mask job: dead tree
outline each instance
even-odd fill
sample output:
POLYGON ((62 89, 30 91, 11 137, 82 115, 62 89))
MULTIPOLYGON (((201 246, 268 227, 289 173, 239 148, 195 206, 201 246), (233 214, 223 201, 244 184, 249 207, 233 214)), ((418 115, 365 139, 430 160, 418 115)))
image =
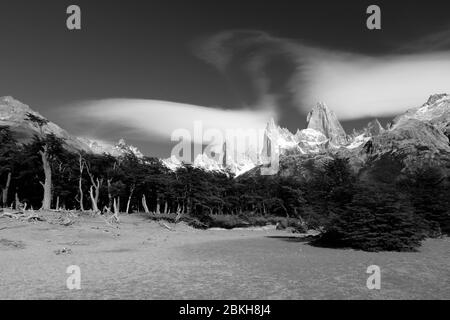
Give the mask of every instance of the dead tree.
POLYGON ((132 197, 133 194, 135 189, 135 185, 132 185, 130 189, 130 193, 127 204, 126 211, 127 215, 129 212, 129 208, 132 197))
POLYGON ((147 204, 145 195, 143 195, 142 198, 142 203, 145 213, 148 213, 146 214, 150 213, 149 208, 148 210, 148 206, 147 204))
POLYGON ((96 178, 96 180, 90 171, 89 167, 90 166, 86 165, 87 172, 89 176, 91 181, 91 185, 89 191, 90 196, 92 204, 92 210, 97 213, 101 211, 99 210, 98 206, 98 201, 100 193, 100 188, 103 182, 103 179, 96 178))
POLYGON ((40 181, 41 186, 42 185, 44 192, 44 196, 43 198, 41 210, 50 210, 51 206, 52 194, 52 172, 49 157, 48 146, 44 144, 43 149, 44 150, 39 151, 42 160, 44 172, 45 179, 44 182, 40 181))
POLYGON ((115 198, 113 201, 114 210, 114 214, 111 217, 111 219, 117 223, 120 223, 119 215, 120 211, 120 203, 119 205, 120 198, 117 198, 117 201, 115 198))
POLYGON ((7 179, 6 183, 4 188, 2 188, 2 204, 4 207, 7 206, 8 196, 9 189, 11 180, 11 176, 12 176, 11 172, 8 172, 7 179))
POLYGON ((114 209, 114 213, 119 213, 120 199, 121 198, 116 198, 118 199, 114 199, 113 203, 114 209))
POLYGON ((15 198, 14 207, 17 211, 18 210, 21 208, 22 204, 20 201, 19 197, 17 192, 15 194, 15 198))
POLYGON ((79 168, 80 172, 79 177, 79 198, 78 200, 80 205, 80 209, 83 213, 84 211, 84 205, 83 201, 84 195, 82 187, 82 177, 85 165, 85 162, 83 161, 81 153, 79 155, 79 168))

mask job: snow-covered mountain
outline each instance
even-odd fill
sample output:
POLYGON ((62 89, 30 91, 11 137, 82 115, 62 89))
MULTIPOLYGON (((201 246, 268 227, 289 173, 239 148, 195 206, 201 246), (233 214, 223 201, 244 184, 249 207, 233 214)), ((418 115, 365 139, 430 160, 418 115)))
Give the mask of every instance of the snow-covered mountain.
POLYGON ((0 126, 8 126, 11 130, 16 140, 22 143, 30 142, 34 135, 50 134, 52 133, 65 141, 67 148, 73 151, 83 151, 98 154, 106 153, 115 156, 119 156, 127 152, 131 152, 140 158, 144 156, 136 147, 126 144, 122 138, 116 145, 110 143, 72 135, 60 127, 26 105, 10 96, 0 97, 0 126), (41 127, 42 129, 28 119, 28 113, 42 119, 49 121, 41 127))
MULTIPOLYGON (((308 156, 313 156, 322 153, 337 152, 340 148, 351 151, 362 147, 374 136, 381 134, 384 130, 379 121, 375 119, 368 124, 367 127, 358 134, 353 136, 348 136, 345 132, 333 111, 332 111, 323 103, 318 103, 307 116, 307 129, 299 130, 294 134, 287 129, 281 127, 276 124, 273 118, 267 123, 262 141, 262 147, 255 152, 255 147, 252 152, 246 151, 239 154, 234 159, 228 156, 231 152, 224 152, 226 161, 222 160, 218 161, 210 158, 204 154, 197 156, 193 164, 193 166, 209 170, 214 170, 227 172, 231 172, 238 176, 259 166, 270 161, 271 154, 274 150, 280 157, 289 154, 296 154, 308 156)), ((174 155, 172 157, 163 161, 167 167, 173 170, 181 166, 181 162, 174 155)))
MULTIPOLYGON (((303 130, 299 130, 294 134, 287 129, 281 127, 276 124, 273 118, 267 123, 262 140, 262 147, 257 145, 244 150, 239 151, 237 155, 230 150, 226 150, 227 142, 225 142, 223 156, 220 161, 214 160, 204 154, 198 155, 192 165, 209 171, 214 170, 227 172, 231 172, 238 176, 259 166, 270 161, 271 153, 275 152, 280 156, 290 153, 296 153, 306 155, 315 154, 329 150, 347 146, 352 147, 353 140, 348 137, 345 132, 334 113, 323 103, 319 103, 313 109, 308 116, 308 128, 303 130), (232 153, 234 157, 229 156, 232 153)), ((174 156, 163 161, 167 167, 173 170, 181 166, 181 161, 174 156)), ((362 137, 355 142, 360 144, 364 142, 362 137)))

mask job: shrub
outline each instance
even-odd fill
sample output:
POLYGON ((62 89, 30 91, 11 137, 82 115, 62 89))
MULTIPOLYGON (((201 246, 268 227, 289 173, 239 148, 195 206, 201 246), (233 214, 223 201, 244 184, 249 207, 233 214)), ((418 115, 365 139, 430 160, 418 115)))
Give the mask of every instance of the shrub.
POLYGON ((214 215, 210 216, 211 220, 209 226, 211 228, 218 228, 231 229, 241 227, 248 227, 249 223, 240 217, 235 215, 214 215))
POLYGON ((369 251, 413 251, 419 247, 424 236, 421 230, 420 221, 409 204, 397 194, 395 190, 387 187, 379 186, 374 187, 360 186, 356 188, 353 200, 342 208, 337 208, 330 218, 330 220, 325 227, 322 235, 316 244, 334 247, 347 247, 369 251))

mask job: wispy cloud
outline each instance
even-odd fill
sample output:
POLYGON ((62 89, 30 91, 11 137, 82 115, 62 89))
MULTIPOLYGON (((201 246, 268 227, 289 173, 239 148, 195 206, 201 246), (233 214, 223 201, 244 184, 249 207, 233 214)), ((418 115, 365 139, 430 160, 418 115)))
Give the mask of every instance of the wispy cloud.
POLYGON ((450 31, 443 31, 413 43, 407 53, 387 54, 383 56, 372 56, 326 49, 312 46, 295 40, 275 37, 264 32, 236 30, 224 32, 205 39, 195 51, 198 57, 215 66, 226 76, 233 80, 243 75, 248 76, 257 97, 251 102, 254 108, 281 110, 286 108, 283 103, 306 113, 319 101, 327 102, 342 120, 354 119, 364 117, 391 116, 404 111, 409 107, 417 106, 424 102, 430 94, 450 91, 450 51, 447 51, 450 40, 450 31), (270 66, 280 65, 280 60, 293 67, 287 70, 284 77, 280 77, 270 66))
POLYGON ((272 115, 268 112, 245 110, 227 110, 163 101, 136 99, 106 99, 102 100, 94 100, 81 102, 71 105, 64 109, 66 113, 74 123, 80 127, 90 127, 95 129, 89 135, 107 140, 107 132, 113 128, 121 132, 121 136, 131 139, 146 142, 169 142, 174 131, 178 129, 184 129, 190 132, 193 138, 194 123, 200 121, 204 130, 215 129, 225 134, 226 130, 241 129, 250 129, 258 130, 263 129, 272 115))

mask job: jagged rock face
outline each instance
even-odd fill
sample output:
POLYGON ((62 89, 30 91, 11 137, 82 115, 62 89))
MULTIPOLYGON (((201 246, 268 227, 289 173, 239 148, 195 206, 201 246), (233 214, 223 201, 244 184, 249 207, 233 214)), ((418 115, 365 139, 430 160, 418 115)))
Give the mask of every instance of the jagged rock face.
POLYGON ((267 150, 270 150, 271 143, 280 148, 280 155, 282 155, 289 151, 290 152, 297 152, 301 154, 317 153, 324 150, 329 139, 321 132, 311 128, 297 131, 295 135, 291 133, 288 129, 277 126, 273 119, 268 124, 265 131, 263 146, 262 155, 268 155, 267 150))
POLYGON ((262 154, 265 156, 270 155, 270 151, 272 146, 273 145, 279 148, 281 154, 285 150, 287 150, 298 147, 298 142, 296 138, 290 131, 285 128, 282 128, 276 125, 274 119, 271 119, 267 125, 264 134, 263 147, 262 154))
POLYGON ((308 115, 307 117, 308 129, 313 129, 322 133, 329 139, 332 144, 341 145, 347 143, 347 136, 343 128, 337 118, 334 112, 329 109, 324 103, 318 103, 308 115))
POLYGON ((138 158, 143 158, 144 156, 140 150, 134 146, 126 143, 125 139, 120 139, 118 143, 114 146, 114 149, 110 154, 114 156, 120 156, 124 154, 132 154, 136 156, 138 158))
POLYGON ((322 133, 316 130, 312 129, 306 129, 297 131, 295 136, 301 150, 304 154, 308 154, 324 152, 328 148, 329 144, 329 139, 322 133))

